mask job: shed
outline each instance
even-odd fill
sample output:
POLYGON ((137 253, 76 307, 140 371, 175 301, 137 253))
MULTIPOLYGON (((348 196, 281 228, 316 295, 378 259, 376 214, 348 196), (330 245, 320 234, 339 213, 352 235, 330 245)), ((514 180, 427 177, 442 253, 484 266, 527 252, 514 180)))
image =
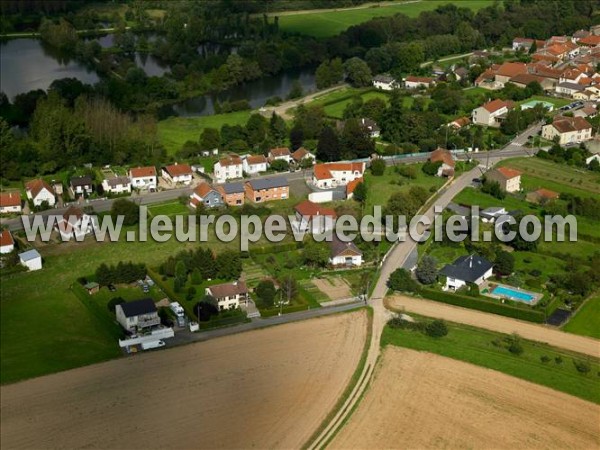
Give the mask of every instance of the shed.
POLYGON ((21 264, 25 266, 31 271, 39 270, 42 269, 42 258, 39 252, 34 249, 32 249, 25 252, 19 254, 19 259, 21 264))
POLYGON ((98 283, 94 282, 89 282, 84 285, 84 288, 87 290, 88 294, 92 295, 96 293, 100 290, 100 286, 98 283))

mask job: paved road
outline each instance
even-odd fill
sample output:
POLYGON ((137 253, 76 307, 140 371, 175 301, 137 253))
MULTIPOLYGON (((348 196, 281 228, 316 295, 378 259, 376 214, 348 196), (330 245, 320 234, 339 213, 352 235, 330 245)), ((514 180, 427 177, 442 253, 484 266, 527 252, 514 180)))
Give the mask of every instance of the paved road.
POLYGON ((535 324, 493 314, 427 300, 395 295, 386 299, 386 305, 396 311, 405 311, 473 326, 507 334, 515 332, 526 339, 547 343, 553 346, 563 348, 595 357, 600 357, 600 341, 595 339, 563 332, 544 325, 535 324))

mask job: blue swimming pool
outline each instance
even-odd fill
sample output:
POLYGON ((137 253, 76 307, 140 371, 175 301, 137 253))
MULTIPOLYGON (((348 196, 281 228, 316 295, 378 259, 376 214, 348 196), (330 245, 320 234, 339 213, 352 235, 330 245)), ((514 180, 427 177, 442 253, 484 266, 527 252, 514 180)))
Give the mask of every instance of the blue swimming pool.
POLYGON ((492 294, 500 296, 504 296, 513 299, 520 300, 526 302, 532 302, 535 298, 535 296, 526 292, 518 291, 518 290, 503 286, 497 286, 492 292, 492 294))

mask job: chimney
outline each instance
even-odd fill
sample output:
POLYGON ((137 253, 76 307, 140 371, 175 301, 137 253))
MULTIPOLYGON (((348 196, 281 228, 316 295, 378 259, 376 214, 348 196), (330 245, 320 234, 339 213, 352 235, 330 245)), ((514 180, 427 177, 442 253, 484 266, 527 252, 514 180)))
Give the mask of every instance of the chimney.
POLYGON ((473 255, 471 255, 470 259, 470 263, 469 265, 471 269, 473 266, 473 255))

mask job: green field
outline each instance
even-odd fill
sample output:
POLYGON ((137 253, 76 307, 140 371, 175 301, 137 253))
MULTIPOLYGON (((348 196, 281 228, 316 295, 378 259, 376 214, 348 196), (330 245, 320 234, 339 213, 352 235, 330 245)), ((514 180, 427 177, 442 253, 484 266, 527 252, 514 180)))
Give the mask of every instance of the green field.
POLYGON ((582 306, 563 328, 563 330, 572 333, 600 339, 600 295, 596 294, 587 300, 582 306))
POLYGON ((251 111, 239 111, 231 113, 197 117, 171 117, 158 123, 158 137, 169 155, 173 155, 188 141, 198 142, 200 136, 204 128, 215 128, 220 130, 221 126, 225 124, 232 125, 245 125, 251 114, 251 111))
POLYGON ((299 33, 319 37, 327 37, 337 35, 351 26, 367 21, 376 17, 390 16, 401 13, 411 17, 417 17, 421 12, 433 10, 441 5, 453 3, 458 6, 477 10, 493 4, 493 0, 427 0, 423 1, 403 3, 399 1, 396 5, 376 6, 362 8, 333 11, 298 12, 298 14, 283 15, 279 16, 279 26, 282 31, 299 33))
POLYGON ((148 207, 148 211, 151 216, 155 217, 159 215, 165 215, 170 217, 181 214, 186 214, 190 212, 190 208, 186 205, 181 204, 179 201, 172 201, 164 203, 152 205, 148 207))
POLYGON ((463 325, 448 323, 449 332, 447 336, 437 339, 429 337, 421 332, 385 327, 381 341, 382 346, 391 345, 429 352, 474 364, 498 371, 600 404, 600 379, 597 375, 600 365, 597 359, 570 352, 532 341, 522 340, 523 353, 518 356, 509 352, 504 345, 494 345, 502 342, 506 335, 463 325), (586 374, 579 373, 574 366, 573 360, 590 362, 591 370, 586 374), (544 363, 540 360, 544 355, 550 360, 544 363), (557 363, 555 358, 561 358, 563 362, 557 363))
POLYGON ((310 104, 317 105, 322 105, 327 116, 338 119, 342 119, 344 111, 347 105, 351 103, 356 96, 360 96, 364 102, 376 98, 383 99, 388 105, 389 101, 389 95, 386 93, 372 89, 373 88, 363 89, 348 88, 346 89, 339 90, 318 98, 310 104))

